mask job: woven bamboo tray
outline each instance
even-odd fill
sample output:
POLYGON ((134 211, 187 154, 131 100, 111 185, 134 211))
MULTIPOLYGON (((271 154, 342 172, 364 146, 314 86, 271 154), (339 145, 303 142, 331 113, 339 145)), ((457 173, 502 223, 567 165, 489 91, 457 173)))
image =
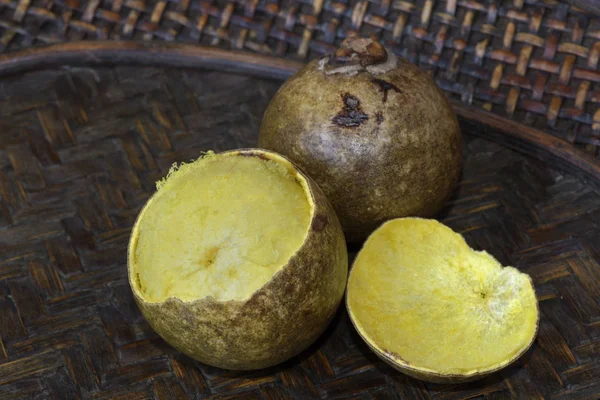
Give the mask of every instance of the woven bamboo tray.
POLYGON ((370 352, 354 331, 342 306, 327 332, 308 351, 280 366, 252 373, 234 373, 206 366, 187 358, 165 344, 146 323, 134 303, 126 278, 126 244, 136 215, 173 162, 196 158, 201 150, 255 146, 262 113, 283 78, 299 66, 294 62, 181 45, 150 45, 109 42, 92 45, 70 44, 41 51, 34 50, 0 58, 0 315, 0 399, 32 398, 37 399, 183 399, 187 398, 264 399, 358 398, 363 399, 542 399, 598 399, 600 395, 600 221, 600 169, 592 157, 560 139, 519 124, 509 125, 496 115, 457 105, 466 142, 464 173, 456 193, 438 218, 465 235, 471 247, 488 250, 504 264, 513 265, 532 275, 540 302, 541 318, 540 332, 531 350, 513 366, 482 381, 460 385, 429 384, 414 380, 389 368, 370 352), (271 76, 280 80, 267 80, 256 76, 271 76), (89 65, 110 62, 111 66, 89 65))

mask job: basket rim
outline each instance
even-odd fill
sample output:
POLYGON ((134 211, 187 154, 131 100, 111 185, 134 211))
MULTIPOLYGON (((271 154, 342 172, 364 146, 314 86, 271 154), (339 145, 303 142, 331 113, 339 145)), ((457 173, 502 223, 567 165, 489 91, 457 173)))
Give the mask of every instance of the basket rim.
MULTIPOLYGON (((303 66, 302 62, 253 53, 247 51, 231 50, 192 44, 136 41, 112 41, 76 41, 29 48, 0 55, 0 78, 38 70, 71 66, 114 66, 125 65, 155 67, 171 67, 215 70, 244 74, 259 78, 283 81, 291 76, 303 66)), ((481 109, 451 100, 452 105, 462 123, 476 124, 485 128, 478 130, 480 136, 558 167, 588 181, 600 190, 600 163, 592 156, 567 141, 535 128, 481 109)))

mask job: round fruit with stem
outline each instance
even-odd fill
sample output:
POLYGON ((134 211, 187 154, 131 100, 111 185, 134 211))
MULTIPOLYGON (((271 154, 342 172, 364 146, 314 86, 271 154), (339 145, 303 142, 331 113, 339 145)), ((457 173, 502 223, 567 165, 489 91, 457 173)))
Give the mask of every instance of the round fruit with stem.
POLYGON ((332 202, 348 240, 354 242, 362 240, 379 225, 389 219, 407 216, 431 217, 438 212, 450 196, 459 178, 461 167, 461 134, 455 114, 443 93, 428 74, 372 39, 352 37, 343 42, 340 48, 332 54, 312 61, 287 81, 275 95, 266 110, 260 129, 259 146, 286 155, 313 178, 332 202))

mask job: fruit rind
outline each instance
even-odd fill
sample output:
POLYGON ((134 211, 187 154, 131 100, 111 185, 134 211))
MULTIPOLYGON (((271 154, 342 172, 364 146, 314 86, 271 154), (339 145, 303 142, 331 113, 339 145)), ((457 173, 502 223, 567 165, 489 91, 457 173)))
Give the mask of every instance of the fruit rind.
MULTIPOLYGON (((457 373, 442 373, 437 370, 413 364, 402 357, 401 355, 386 349, 374 341, 365 331, 361 324, 357 319, 350 303, 351 290, 347 290, 345 302, 352 323, 359 335, 373 352, 384 361, 397 370, 407 375, 421 380, 440 383, 456 383, 477 380, 494 373, 504 368, 513 363, 526 353, 535 340, 539 326, 539 307, 537 301, 534 302, 536 319, 535 322, 535 328, 530 341, 517 352, 502 362, 494 365, 489 368, 475 368, 468 371, 457 373)), ((509 269, 511 274, 519 274, 520 279, 525 277, 531 291, 535 297, 535 290, 533 282, 530 276, 520 272, 511 267, 503 267, 503 271, 509 269)), ((387 222, 386 224, 401 220, 410 220, 433 221, 419 218, 402 218, 387 222)), ((349 282, 349 287, 356 262, 355 260, 355 265, 351 268, 349 282)), ((367 247, 369 242, 375 234, 375 231, 372 236, 368 239, 363 248, 367 247)), ((483 254, 487 255, 487 252, 476 252, 483 254)))
MULTIPOLYGON (((299 353, 313 343, 324 330, 333 317, 343 296, 348 269, 346 245, 339 221, 324 195, 312 180, 298 170, 298 174, 306 181, 314 206, 310 229, 303 244, 285 266, 274 275, 272 279, 245 301, 230 300, 221 302, 208 297, 186 303, 172 296, 163 302, 146 302, 137 290, 133 268, 138 222, 134 227, 128 249, 129 282, 136 302, 143 314, 154 330, 170 344, 183 353, 204 363, 226 369, 247 370, 266 368, 280 363, 299 353)), ((288 159, 275 153, 257 149, 243 149, 225 153, 233 155, 265 157, 280 160, 294 166, 288 159)), ((143 209, 138 216, 138 221, 143 215, 143 209)))

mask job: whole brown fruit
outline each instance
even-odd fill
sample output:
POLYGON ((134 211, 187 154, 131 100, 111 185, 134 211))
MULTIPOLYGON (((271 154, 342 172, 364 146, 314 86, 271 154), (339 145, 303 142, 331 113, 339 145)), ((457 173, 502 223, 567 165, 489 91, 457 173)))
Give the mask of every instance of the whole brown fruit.
POLYGON ((265 113, 260 130, 259 146, 286 155, 302 168, 313 178, 328 197, 340 219, 347 239, 353 242, 362 240, 385 220, 408 216, 430 217, 438 212, 450 196, 459 178, 461 166, 461 135, 457 120, 448 101, 429 75, 404 59, 396 56, 376 41, 362 38, 349 38, 335 53, 312 61, 287 81, 274 96, 265 113))

